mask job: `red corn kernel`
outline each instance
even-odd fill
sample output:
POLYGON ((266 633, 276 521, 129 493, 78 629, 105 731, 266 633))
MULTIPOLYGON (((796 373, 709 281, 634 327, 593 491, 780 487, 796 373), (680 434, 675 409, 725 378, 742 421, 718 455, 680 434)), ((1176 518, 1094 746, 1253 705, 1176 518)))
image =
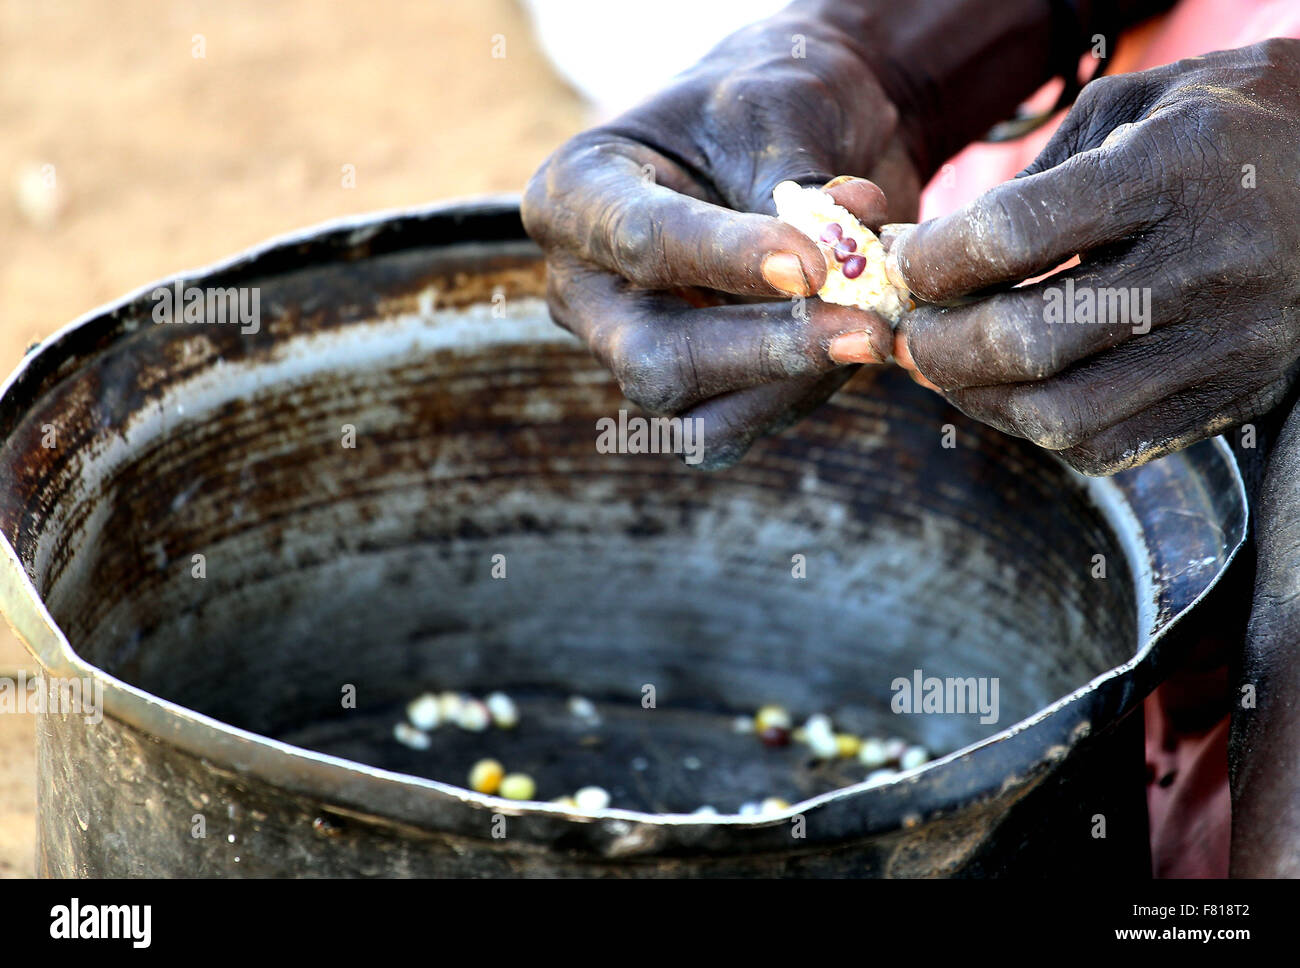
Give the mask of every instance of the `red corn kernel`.
POLYGON ((759 733, 759 738, 763 745, 771 747, 779 747, 788 745, 790 741, 790 731, 780 726, 769 726, 759 733))
POLYGON ((861 275, 866 266, 866 261, 865 257, 859 254, 849 255, 843 262, 842 271, 845 277, 849 279, 854 279, 861 275))
POLYGON ((839 241, 842 237, 843 231, 842 227, 837 223, 829 223, 822 232, 820 237, 821 241, 832 245, 839 241))
POLYGON ((853 253, 856 251, 857 245, 855 240, 851 238, 842 239, 835 247, 834 254, 838 261, 843 262, 853 253))

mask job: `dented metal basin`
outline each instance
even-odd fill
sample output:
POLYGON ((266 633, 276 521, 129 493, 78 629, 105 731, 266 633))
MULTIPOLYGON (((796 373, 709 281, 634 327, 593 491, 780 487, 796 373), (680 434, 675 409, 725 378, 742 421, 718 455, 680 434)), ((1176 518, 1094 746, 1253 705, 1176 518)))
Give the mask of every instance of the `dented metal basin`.
POLYGON ((514 199, 490 199, 331 224, 160 285, 258 291, 258 326, 155 321, 155 285, 67 326, 23 361, 0 397, 0 588, 5 612, 47 674, 102 685, 102 721, 53 707, 39 716, 39 867, 45 875, 886 876, 1140 874, 1148 870, 1140 702, 1181 654, 1175 628, 1217 580, 1243 539, 1246 509, 1235 462, 1217 439, 1107 480, 1084 480, 1041 451, 969 421, 895 371, 860 375, 825 408, 722 473, 699 473, 672 456, 600 452, 597 422, 630 407, 586 350, 547 319, 540 253, 523 235, 514 199), (905 737, 939 754, 926 766, 872 787, 857 760, 813 764, 794 746, 772 752, 732 728, 733 719, 773 700, 862 734, 905 737), (405 703, 423 690, 508 691, 524 709, 515 731, 437 730, 426 751, 393 740, 405 703), (612 792, 611 808, 586 815, 550 802, 512 802, 468 792, 461 784, 478 754, 533 773, 544 801, 592 783, 612 792), (897 714, 890 704, 914 675, 997 683, 997 720, 961 711, 897 714), (599 725, 565 719, 572 694, 598 704, 599 725), (782 796, 789 810, 742 817, 740 803, 782 796))

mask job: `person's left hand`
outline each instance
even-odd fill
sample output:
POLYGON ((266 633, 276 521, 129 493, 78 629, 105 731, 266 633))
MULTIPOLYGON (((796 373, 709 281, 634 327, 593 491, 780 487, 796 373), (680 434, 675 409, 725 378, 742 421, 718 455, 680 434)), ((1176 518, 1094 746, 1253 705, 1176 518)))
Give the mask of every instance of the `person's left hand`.
POLYGON ((919 299, 948 305, 922 306, 906 317, 894 350, 899 361, 938 387, 953 404, 976 419, 1060 453, 1071 466, 1090 475, 1108 474, 1187 446, 1270 409, 1284 397, 1300 360, 1300 40, 1271 40, 1251 47, 1213 54, 1142 73, 1103 78, 1089 84, 1045 150, 1025 173, 982 196, 966 209, 902 232, 891 245, 891 266, 919 299), (1082 264, 1032 284, 1004 288, 1058 267, 1078 254, 1082 264), (1089 298, 1100 307, 1090 322, 1078 321, 1089 298), (1127 313, 1117 296, 1128 293, 1127 313))

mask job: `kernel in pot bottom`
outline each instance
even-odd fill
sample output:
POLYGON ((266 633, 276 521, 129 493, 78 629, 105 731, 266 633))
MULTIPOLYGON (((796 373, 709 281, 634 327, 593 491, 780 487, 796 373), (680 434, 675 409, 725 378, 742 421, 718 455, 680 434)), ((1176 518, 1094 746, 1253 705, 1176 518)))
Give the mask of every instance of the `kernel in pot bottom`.
POLYGON ((636 700, 611 701, 553 694, 494 693, 491 704, 512 714, 484 728, 455 714, 481 700, 465 693, 427 693, 375 712, 352 711, 338 719, 277 737, 296 745, 481 792, 558 804, 572 810, 626 809, 653 813, 752 816, 779 813, 804 799, 863 782, 880 783, 930 760, 930 752, 918 744, 864 728, 870 717, 851 709, 834 718, 818 711, 787 710, 775 703, 750 712, 677 709, 661 704, 646 709, 636 700), (775 726, 786 731, 784 744, 771 744, 763 736, 775 726), (452 715, 436 718, 429 711, 436 704, 452 715))

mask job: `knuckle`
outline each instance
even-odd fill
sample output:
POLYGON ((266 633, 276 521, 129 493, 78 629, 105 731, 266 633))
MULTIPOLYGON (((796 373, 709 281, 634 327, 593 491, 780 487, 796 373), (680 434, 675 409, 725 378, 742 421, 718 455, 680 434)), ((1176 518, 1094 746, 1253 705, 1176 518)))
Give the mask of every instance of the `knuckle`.
POLYGON ((612 339, 609 351, 609 366, 625 396, 634 403, 650 412, 667 412, 676 408, 684 396, 683 389, 676 379, 663 342, 654 331, 641 327, 620 329, 612 339))
POLYGON ((549 205, 548 170, 551 163, 549 159, 541 165, 530 178, 521 197, 520 208, 522 222, 528 235, 541 245, 546 243, 550 209, 549 205))
POLYGON ((1031 230, 1030 216, 1014 185, 1008 185, 991 193, 980 215, 984 222, 983 228, 986 234, 996 240, 996 254, 993 258, 997 269, 1016 273, 1022 267, 1032 263, 1034 235, 1031 230))
POLYGON ((1061 349, 1054 327, 1041 321, 1041 312, 1026 303, 993 313, 981 314, 973 330, 978 354, 988 361, 989 366, 1000 379, 1011 381, 1039 381, 1056 374, 1061 368, 1061 349))
POLYGON ((1131 83, 1124 74, 1108 74, 1093 79, 1082 88, 1076 101, 1077 106, 1087 108, 1094 108, 1108 103, 1120 95, 1131 83))
POLYGON ((602 234, 611 241, 611 258, 621 274, 636 284, 651 285, 658 281, 663 260, 662 232, 654 220, 641 217, 629 206, 616 204, 608 207, 602 218, 602 234))
POLYGON ((1009 406, 1010 418, 1023 435, 1036 445, 1048 450, 1061 451, 1080 443, 1085 437, 1085 416, 1079 401, 1073 397, 1062 393, 1035 392, 1013 397, 1009 406))

